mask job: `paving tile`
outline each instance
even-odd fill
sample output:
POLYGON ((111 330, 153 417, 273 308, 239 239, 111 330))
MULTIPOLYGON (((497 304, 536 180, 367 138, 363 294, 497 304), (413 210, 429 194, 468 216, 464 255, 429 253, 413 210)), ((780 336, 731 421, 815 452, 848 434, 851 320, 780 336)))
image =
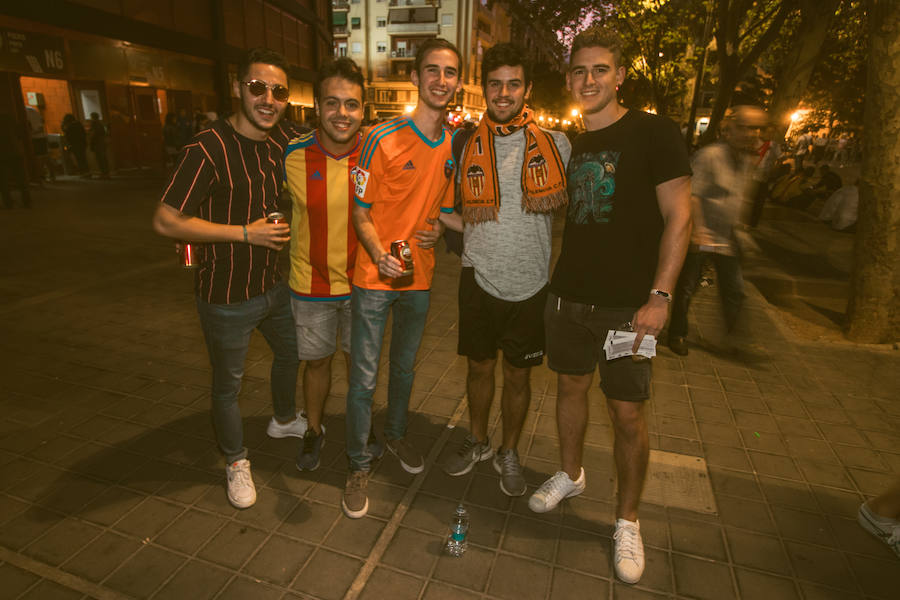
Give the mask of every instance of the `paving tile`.
POLYGON ((444 539, 436 535, 427 534, 400 526, 391 541, 381 560, 384 564, 422 576, 428 576, 434 563, 440 555, 442 551, 444 539))
POLYGON ((21 600, 81 600, 84 596, 81 592, 71 589, 65 587, 49 580, 45 579, 39 582, 20 597, 21 600))
MULTIPOLYGON (((471 484, 466 493, 465 499, 467 504, 474 504, 498 510, 504 511, 508 509, 511 501, 499 488, 499 477, 496 473, 492 472, 487 476, 477 473, 472 478, 471 484)), ((483 469, 489 467, 488 461, 485 461, 483 469)))
POLYGON ((92 540, 102 533, 102 529, 88 523, 71 518, 66 518, 57 524, 39 539, 27 546, 23 553, 31 556, 45 563, 52 565, 59 565, 92 540))
POLYGON ((864 494, 872 496, 878 495, 894 483, 896 476, 888 473, 871 471, 855 468, 849 468, 847 470, 858 487, 864 494))
POLYGON ((869 442, 854 426, 850 425, 823 423, 819 423, 817 428, 821 429, 823 437, 832 443, 843 443, 853 445, 866 447, 871 446, 869 442))
POLYGON ((183 564, 185 558, 161 548, 147 545, 143 547, 123 565, 116 570, 103 584, 130 596, 142 598, 148 597, 178 568, 183 564))
POLYGON ((272 535, 259 549, 241 571, 257 579, 264 580, 277 585, 286 586, 292 581, 315 548, 309 545, 277 535, 272 535))
POLYGON ((778 538, 729 527, 725 529, 732 560, 737 564, 778 574, 790 575, 790 567, 787 557, 781 543, 778 538))
POLYGON ((780 434, 770 432, 762 432, 746 429, 739 429, 743 446, 748 449, 777 454, 786 455, 790 454, 780 434))
POLYGON ((688 554, 692 554, 721 561, 727 561, 727 554, 724 547, 722 532, 721 528, 705 522, 673 519, 669 522, 673 550, 688 554))
POLYGON ((294 583, 293 588, 302 592, 327 600, 337 600, 342 598, 355 578, 363 562, 359 560, 320 547, 306 565, 294 583))
MULTIPOLYGON (((612 535, 612 525, 615 520, 615 506, 613 501, 604 501, 587 498, 583 495, 568 499, 562 506, 562 518, 561 522, 564 526, 591 532, 604 534, 608 537, 612 535)), ((531 512, 527 507, 527 500, 519 503, 524 506, 524 513, 532 519, 537 519, 544 523, 555 523, 556 521, 548 521, 542 517, 546 516, 531 512)))
POLYGON ((214 597, 232 576, 230 572, 218 567, 194 560, 190 560, 158 592, 157 596, 161 598, 189 598, 193 600, 201 600, 214 597))
POLYGON ((550 596, 550 600, 567 600, 572 598, 587 597, 603 598, 609 595, 609 581, 566 570, 556 568, 553 570, 550 596))
POLYGON ((897 558, 892 550, 880 539, 876 537, 860 526, 854 514, 847 514, 846 517, 829 515, 827 519, 836 539, 836 547, 845 552, 864 555, 886 560, 891 560, 897 558))
POLYGON ((766 505, 762 503, 735 497, 724 496, 716 499, 722 524, 738 527, 752 531, 761 533, 776 534, 776 529, 771 519, 766 505))
POLYGON ((247 599, 260 600, 275 600, 283 597, 283 591, 257 579, 253 579, 239 576, 231 580, 228 584, 216 598, 218 600, 243 600, 247 599))
POLYGON ((748 454, 756 471, 761 474, 788 479, 800 480, 802 476, 796 466, 794 461, 791 457, 748 450, 748 454))
POLYGON ((709 443, 703 443, 704 455, 709 466, 746 471, 751 471, 751 465, 746 453, 743 449, 715 444, 709 443))
POLYGON ((717 467, 709 467, 708 470, 712 487, 717 498, 721 494, 726 494, 752 500, 763 500, 763 495, 757 482, 753 474, 740 471, 736 471, 717 467))
POLYGON ((482 593, 487 585, 488 579, 495 557, 494 552, 470 545, 468 550, 460 557, 453 557, 443 553, 439 557, 433 575, 435 579, 471 590, 482 593))
POLYGON ((797 583, 801 589, 805 600, 862 600, 864 597, 861 592, 856 593, 846 590, 840 590, 815 584, 798 579, 797 583))
POLYGON ((800 599, 794 582, 790 579, 743 569, 735 569, 735 573, 742 600, 783 600, 800 599))
POLYGON ((367 516, 360 519, 351 519, 344 517, 340 519, 328 535, 324 543, 328 547, 350 554, 364 557, 368 555, 384 528, 385 522, 367 516))
POLYGON ((610 577, 612 542, 610 538, 586 532, 564 529, 560 533, 559 543, 555 562, 560 566, 601 577, 610 577))
POLYGON ((852 591, 855 587, 851 573, 841 553, 832 549, 803 543, 788 541, 786 545, 788 553, 798 578, 844 590, 852 591))
POLYGON ((868 448, 841 444, 833 444, 832 447, 839 460, 844 466, 851 467, 859 467, 868 470, 888 470, 882 454, 868 448))
POLYGON ((613 597, 617 600, 659 600, 663 598, 671 598, 671 596, 658 594, 653 592, 634 587, 615 580, 613 582, 613 597))
POLYGON ((26 590, 35 584, 41 578, 30 572, 17 567, 8 563, 0 563, 0 581, 4 582, 0 593, 4 599, 9 599, 16 598, 26 590))
POLYGON ((868 557, 849 555, 848 559, 852 570, 855 574, 860 587, 868 595, 872 597, 887 600, 894 600, 897 596, 897 583, 900 579, 900 563, 895 555, 887 560, 875 559, 868 557))
POLYGON ((727 404, 724 392, 718 389, 715 390, 702 388, 689 388, 689 392, 693 403, 696 405, 700 405, 718 407, 727 407, 727 404))
POLYGON ((765 415, 769 414, 769 408, 765 401, 755 392, 751 395, 728 391, 726 394, 730 408, 734 410, 739 410, 746 412, 755 413, 765 415))
POLYGON ((834 540, 827 520, 820 514, 778 506, 772 507, 773 516, 780 532, 785 539, 797 540, 829 546, 833 546, 834 540))
POLYGON ((551 582, 551 570, 548 566, 509 555, 500 554, 497 557, 488 590, 490 594, 498 598, 513 600, 536 600, 545 598, 551 582), (528 573, 529 577, 522 577, 522 573, 528 573))
POLYGON ((39 507, 31 507, 6 523, 0 530, 0 543, 10 549, 17 550, 34 540, 63 519, 58 513, 48 511, 39 507))
POLYGON ((417 598, 424 584, 423 580, 382 567, 376 567, 359 596, 360 600, 381 600, 385 598, 400 600, 413 600, 417 598))
POLYGON ((474 592, 469 592, 456 587, 452 587, 442 583, 432 581, 428 583, 423 596, 423 600, 477 600, 481 597, 474 592))
POLYGON ((100 581, 121 564, 141 547, 140 543, 111 532, 106 532, 91 542, 72 558, 62 565, 63 570, 67 571, 91 581, 100 581))
POLYGON ((268 531, 272 531, 278 528, 282 522, 292 513, 293 509, 298 503, 298 499, 290 494, 269 488, 258 489, 257 502, 249 509, 239 511, 234 518, 239 522, 268 531))
POLYGON ((511 516, 505 528, 505 533, 501 548, 509 552, 549 562, 553 561, 556 548, 556 541, 560 531, 557 526, 536 520, 517 516, 511 516))
POLYGON ((853 488, 847 474, 848 470, 839 464, 832 464, 813 462, 801 459, 795 461, 803 474, 805 479, 812 484, 829 486, 847 489, 853 488))
POLYGON ((335 507, 315 502, 303 501, 296 505, 278 528, 280 533, 293 537, 305 539, 315 543, 321 542, 330 530, 337 519, 341 518, 341 512, 335 507))
POLYGON ((900 436, 883 432, 863 430, 862 433, 865 438, 871 446, 879 450, 894 451, 898 448, 900 448, 900 436))
POLYGON ((193 554, 208 541, 211 536, 225 523, 225 519, 216 515, 192 509, 188 509, 166 528, 154 541, 167 547, 189 554, 193 554))
POLYGON ((728 598, 736 598, 729 569, 726 565, 710 561, 702 560, 673 553, 673 567, 675 575, 677 593, 692 597, 713 600, 724 600, 728 598))
POLYGON ((142 538, 152 538, 172 523, 185 509, 181 506, 153 497, 149 497, 114 525, 116 530, 128 534, 142 538))
POLYGON ((264 531, 233 522, 227 522, 209 541, 198 553, 199 557, 221 565, 230 569, 238 569, 251 556, 267 537, 264 531))

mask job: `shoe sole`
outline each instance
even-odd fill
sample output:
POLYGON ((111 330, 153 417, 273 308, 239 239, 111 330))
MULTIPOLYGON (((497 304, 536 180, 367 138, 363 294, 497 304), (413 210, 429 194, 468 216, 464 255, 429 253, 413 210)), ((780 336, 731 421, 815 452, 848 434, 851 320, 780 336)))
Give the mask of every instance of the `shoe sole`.
POLYGON ((870 511, 861 507, 859 511, 857 520, 860 526, 886 544, 900 556, 900 552, 898 552, 890 545, 889 540, 891 534, 882 530, 876 522, 871 517, 870 511))
POLYGON ((387 444, 385 444, 386 449, 394 456, 398 459, 402 468, 407 472, 411 474, 416 474, 421 473, 424 469, 424 463, 416 467, 410 465, 402 460, 396 451, 395 451, 387 444))
POLYGON ((239 502, 229 494, 227 494, 228 499, 230 504, 235 508, 240 509, 244 509, 252 507, 256 502, 257 498, 254 496, 250 502, 245 504, 239 502))
POLYGON ((563 500, 579 495, 585 491, 585 488, 583 488, 574 490, 562 498, 556 503, 552 506, 539 509, 535 508, 529 500, 528 506, 531 510, 536 513, 544 513, 549 512, 555 509, 559 504, 563 500))
POLYGON ((465 468, 457 472, 451 472, 444 468, 444 472, 449 475, 454 477, 464 475, 468 473, 479 463, 489 459, 493 457, 494 453, 493 449, 489 448, 486 454, 482 454, 479 458, 474 461, 469 463, 465 468))
POLYGON ((643 572, 635 578, 627 578, 622 575, 618 570, 618 568, 615 568, 616 577, 621 581, 628 584, 635 584, 639 582, 642 576, 643 572))
MULTIPOLYGON (((282 433, 276 430, 272 430, 272 424, 271 420, 266 432, 269 437, 275 439, 282 439, 288 437, 297 437, 302 438, 305 434, 305 432, 308 427, 304 428, 303 432, 299 434, 291 433, 282 433)), ((325 430, 324 425, 322 425, 322 430, 324 435, 325 430)))
POLYGON ((510 497, 521 497, 526 493, 527 489, 527 483, 519 493, 512 493, 507 490, 503 484, 502 473, 502 469, 494 460, 492 462, 494 469, 501 477, 499 481, 499 486, 502 492, 506 495, 510 497))
POLYGON ((358 511, 351 511, 342 498, 342 509, 345 515, 350 518, 355 519, 361 518, 367 514, 369 503, 367 497, 363 508, 358 511))

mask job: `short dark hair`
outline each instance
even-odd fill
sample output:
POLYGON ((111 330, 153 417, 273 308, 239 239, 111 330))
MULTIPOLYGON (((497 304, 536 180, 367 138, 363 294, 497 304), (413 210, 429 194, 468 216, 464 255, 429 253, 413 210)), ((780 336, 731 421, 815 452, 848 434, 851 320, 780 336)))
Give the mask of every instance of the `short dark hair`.
POLYGON ((451 50, 457 56, 458 62, 458 70, 462 70, 462 58, 460 53, 456 46, 447 40, 440 38, 429 38, 420 46, 416 52, 414 63, 414 69, 416 73, 421 73, 422 64, 426 55, 431 51, 445 49, 451 50))
POLYGON ((485 51, 483 57, 481 76, 482 83, 482 87, 485 88, 489 73, 503 66, 509 66, 511 67, 522 66, 524 74, 524 82, 526 89, 532 80, 532 68, 529 60, 524 56, 524 52, 517 46, 507 42, 503 42, 495 45, 485 51))
POLYGON ((359 66, 351 59, 347 57, 341 57, 325 63, 319 70, 316 77, 314 89, 314 96, 317 104, 320 102, 323 82, 332 77, 339 77, 361 87, 363 101, 365 98, 365 78, 359 66))
POLYGON ((615 67, 624 66, 622 59, 624 44, 622 38, 616 30, 610 27, 600 25, 596 25, 584 30, 575 36, 572 45, 570 55, 570 63, 573 56, 581 49, 592 47, 596 47, 605 48, 613 54, 615 67))
POLYGON ((258 47, 248 50, 238 67, 237 76, 239 81, 243 81, 248 74, 252 64, 260 63, 274 66, 284 71, 287 77, 288 67, 287 59, 281 54, 273 50, 266 48, 258 47))

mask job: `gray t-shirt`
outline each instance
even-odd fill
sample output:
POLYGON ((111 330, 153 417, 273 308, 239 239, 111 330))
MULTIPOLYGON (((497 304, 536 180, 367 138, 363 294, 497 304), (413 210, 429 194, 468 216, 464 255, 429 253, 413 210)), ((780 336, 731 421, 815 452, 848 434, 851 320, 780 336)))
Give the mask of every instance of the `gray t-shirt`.
MULTIPOLYGON (((514 302, 525 300, 535 295, 549 280, 549 265, 551 249, 552 214, 524 213, 522 206, 521 172, 525 148, 525 132, 521 130, 508 136, 494 136, 494 144, 501 201, 497 220, 475 224, 465 224, 462 266, 475 268, 475 281, 485 292, 499 299, 514 302)), ((564 165, 568 163, 572 147, 564 133, 550 130, 564 165)))

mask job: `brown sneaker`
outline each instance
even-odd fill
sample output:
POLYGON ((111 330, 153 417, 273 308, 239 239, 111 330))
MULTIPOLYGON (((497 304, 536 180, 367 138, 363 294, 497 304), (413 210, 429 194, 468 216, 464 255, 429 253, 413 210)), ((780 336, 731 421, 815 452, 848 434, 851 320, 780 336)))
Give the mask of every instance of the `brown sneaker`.
POLYGON ((388 450, 399 459, 403 469, 409 473, 413 474, 417 474, 423 471, 424 467, 424 461, 422 455, 404 438, 388 440, 386 445, 388 450))
POLYGON ((348 517, 356 519, 360 518, 366 515, 368 510, 368 500, 366 492, 367 484, 369 476, 369 471, 358 470, 350 472, 347 478, 342 499, 342 507, 343 511, 348 517))

